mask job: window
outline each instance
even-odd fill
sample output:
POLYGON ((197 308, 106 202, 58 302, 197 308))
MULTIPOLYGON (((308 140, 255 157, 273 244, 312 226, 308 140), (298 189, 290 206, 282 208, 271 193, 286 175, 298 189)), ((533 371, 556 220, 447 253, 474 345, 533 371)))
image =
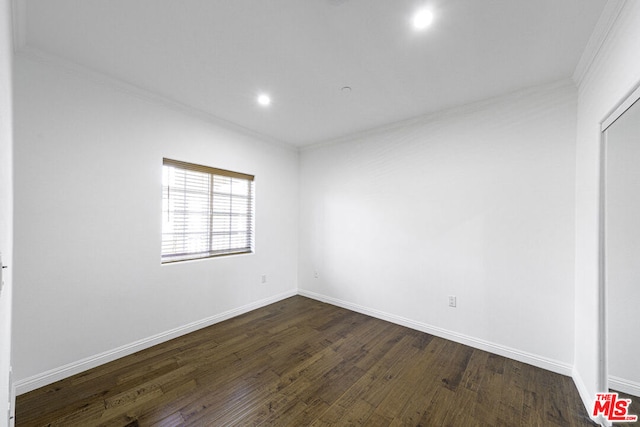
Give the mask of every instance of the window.
POLYGON ((163 263, 234 254, 253 252, 253 217, 254 203, 253 176, 235 172, 172 160, 164 158, 163 162, 162 247, 161 259, 163 263))

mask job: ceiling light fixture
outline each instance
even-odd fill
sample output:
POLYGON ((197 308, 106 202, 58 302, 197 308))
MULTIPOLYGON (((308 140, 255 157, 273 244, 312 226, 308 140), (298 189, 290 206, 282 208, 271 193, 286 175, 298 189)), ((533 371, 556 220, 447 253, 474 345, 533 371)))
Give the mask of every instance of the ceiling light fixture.
POLYGON ((257 98, 257 102, 261 105, 264 106, 269 106, 271 103, 271 99, 268 95, 264 94, 260 94, 257 98))
POLYGON ((413 16, 412 22, 414 29, 418 30, 422 30, 428 27, 432 23, 433 19, 433 14, 430 10, 426 9, 419 9, 413 16))

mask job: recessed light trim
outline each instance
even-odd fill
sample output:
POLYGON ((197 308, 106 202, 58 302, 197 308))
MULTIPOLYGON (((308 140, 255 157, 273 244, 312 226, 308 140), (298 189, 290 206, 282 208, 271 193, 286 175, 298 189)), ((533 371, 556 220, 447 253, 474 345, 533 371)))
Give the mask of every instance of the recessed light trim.
POLYGON ((415 30, 422 30, 430 26, 433 21, 434 16, 432 11, 428 9, 424 8, 419 10, 414 13, 412 21, 413 26, 415 30))
POLYGON ((262 106, 269 106, 271 103, 271 99, 269 95, 265 94, 259 94, 257 98, 257 103, 262 106))

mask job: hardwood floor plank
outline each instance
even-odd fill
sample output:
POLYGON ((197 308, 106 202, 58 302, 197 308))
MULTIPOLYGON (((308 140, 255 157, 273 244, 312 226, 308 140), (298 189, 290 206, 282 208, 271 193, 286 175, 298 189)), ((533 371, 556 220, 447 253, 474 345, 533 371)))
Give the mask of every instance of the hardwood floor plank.
POLYGON ((16 411, 16 426, 115 426, 119 427, 236 425, 241 426, 293 425, 446 426, 593 426, 571 379, 538 368, 347 310, 296 296, 136 353, 18 397, 16 411))
POLYGON ((364 392, 360 397, 375 407, 380 404, 397 384, 398 378, 402 375, 402 371, 408 368, 407 361, 413 359, 419 350, 411 345, 411 338, 403 337, 386 356, 381 359, 380 368, 376 373, 376 378, 364 392))
POLYGON ((489 353, 475 348, 467 364, 467 368, 464 372, 461 382, 464 388, 471 391, 477 392, 479 388, 481 379, 485 370, 485 367, 488 362, 489 353))
POLYGON ((174 426, 185 421, 180 412, 169 409, 171 403, 180 400, 181 397, 198 389, 196 380, 190 379, 167 390, 163 385, 163 396, 149 404, 142 405, 138 407, 136 412, 130 412, 128 415, 133 419, 138 421, 140 426, 155 425, 170 425, 174 426))
MULTIPOLYGON (((357 400, 354 404, 345 410, 335 425, 344 426, 355 426, 372 425, 374 421, 369 422, 375 410, 374 406, 363 400, 357 400)), ((385 421, 383 417, 376 416, 374 418, 375 422, 379 424, 385 421)), ((386 424, 388 424, 387 420, 386 424)))
MULTIPOLYGON (((633 396, 625 393, 614 390, 610 390, 611 392, 615 392, 619 394, 619 399, 631 399, 631 403, 628 408, 628 415, 635 415, 639 417, 637 423, 640 423, 640 397, 633 396)), ((633 424, 625 423, 613 423, 613 426, 618 427, 629 426, 633 426, 637 424, 631 423, 633 424)))

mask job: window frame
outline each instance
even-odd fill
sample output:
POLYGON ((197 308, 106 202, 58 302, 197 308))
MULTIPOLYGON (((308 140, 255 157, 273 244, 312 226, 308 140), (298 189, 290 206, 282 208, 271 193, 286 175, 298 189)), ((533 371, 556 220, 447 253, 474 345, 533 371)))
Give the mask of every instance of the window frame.
MULTIPOLYGON (((179 262, 199 260, 225 256, 249 254, 254 253, 255 231, 254 225, 255 217, 255 193, 254 184, 255 176, 248 174, 171 159, 163 157, 162 171, 163 175, 162 192, 162 207, 161 211, 162 217, 161 246, 161 265, 179 262), (209 197, 207 203, 210 207, 207 220, 208 226, 207 231, 203 234, 207 235, 207 249, 195 252, 165 253, 165 221, 164 216, 172 212, 167 202, 171 189, 165 185, 164 179, 165 167, 172 167, 179 170, 203 173, 209 175, 211 181, 207 192, 203 193, 209 197), (236 248, 231 245, 227 248, 217 250, 213 246, 217 241, 213 237, 216 233, 213 225, 215 217, 224 218, 229 218, 229 231, 230 241, 233 234, 231 220, 234 216, 233 208, 238 206, 233 203, 240 199, 246 199, 249 208, 240 215, 246 216, 246 245, 236 248), (232 192, 228 193, 230 208, 228 215, 214 212, 214 199, 216 195, 214 186, 216 177, 234 180, 246 181, 248 186, 247 195, 236 195, 232 192), (165 210, 165 202, 167 205, 165 210)), ((234 181, 230 181, 231 186, 234 181)))

